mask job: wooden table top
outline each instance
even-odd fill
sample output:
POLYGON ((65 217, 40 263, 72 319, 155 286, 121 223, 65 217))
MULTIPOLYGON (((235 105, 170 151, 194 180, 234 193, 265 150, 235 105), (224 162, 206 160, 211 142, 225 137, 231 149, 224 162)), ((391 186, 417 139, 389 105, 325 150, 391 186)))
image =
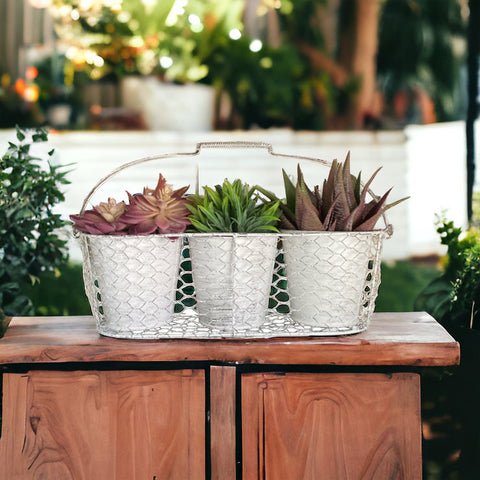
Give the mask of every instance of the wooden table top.
POLYGON ((373 365, 439 366, 458 364, 460 357, 459 345, 440 324, 424 311, 403 313, 375 313, 367 331, 355 335, 327 337, 299 337, 260 339, 199 339, 125 340, 103 337, 96 332, 94 320, 89 316, 37 317, 14 317, 5 335, 0 341, 0 364, 124 361, 129 362, 213 361, 231 363, 330 365, 373 365))

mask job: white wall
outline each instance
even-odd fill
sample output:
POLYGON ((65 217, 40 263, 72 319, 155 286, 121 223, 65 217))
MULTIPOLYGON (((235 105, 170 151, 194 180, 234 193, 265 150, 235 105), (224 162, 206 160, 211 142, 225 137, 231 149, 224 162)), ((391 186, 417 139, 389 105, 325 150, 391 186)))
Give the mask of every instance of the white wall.
MULTIPOLYGON (((66 217, 71 213, 77 213, 90 188, 102 177, 123 163, 150 155, 179 152, 194 152, 196 142, 215 141, 264 141, 272 144, 275 152, 320 158, 330 161, 336 158, 343 160, 347 152, 351 150, 352 172, 362 171, 364 181, 380 166, 384 166, 371 187, 376 194, 382 194, 393 185, 390 202, 410 194, 410 199, 389 211, 388 218, 395 228, 394 236, 385 242, 383 259, 396 259, 443 252, 435 231, 434 216, 447 208, 447 217, 462 226, 466 226, 466 201, 465 130, 463 122, 424 126, 409 126, 403 131, 359 132, 293 132, 289 130, 271 130, 236 132, 187 133, 165 132, 77 132, 51 133, 49 144, 57 150, 55 161, 64 164, 73 163, 69 177, 72 183, 66 190, 66 201, 58 209, 66 217)), ((227 155, 210 156, 200 163, 201 184, 219 181, 226 177, 240 176, 250 182, 259 183, 281 192, 281 166, 295 174, 296 161, 275 159, 275 163, 262 151, 240 156, 233 151, 227 155)), ((103 188, 95 199, 101 201, 110 196, 121 196, 127 188, 138 192, 145 184, 154 187, 159 170, 164 173, 168 181, 177 186, 195 182, 195 162, 185 158, 169 161, 163 160, 125 171, 103 188)), ((4 151, 8 140, 15 138, 12 130, 0 131, 0 152, 4 151)), ((78 260, 80 252, 72 245, 72 256, 78 260)), ((480 149, 480 131, 477 127, 477 153, 480 149)), ((312 166, 303 164, 305 172, 313 174, 312 166)), ((313 177, 311 184, 321 183, 322 178, 313 177)), ((314 174, 323 177, 323 170, 314 174)))
MULTIPOLYGON (((445 213, 446 218, 454 220, 457 226, 465 227, 467 223, 466 164, 466 145, 465 124, 461 122, 456 122, 419 126, 410 126, 406 128, 407 142, 407 182, 413 199, 409 206, 408 229, 408 243, 411 254, 428 254, 432 249, 432 239, 439 239, 434 227, 435 214, 445 213)), ((480 148, 480 136, 477 135, 477 152, 480 148)), ((480 160, 476 161, 480 170, 480 160)))

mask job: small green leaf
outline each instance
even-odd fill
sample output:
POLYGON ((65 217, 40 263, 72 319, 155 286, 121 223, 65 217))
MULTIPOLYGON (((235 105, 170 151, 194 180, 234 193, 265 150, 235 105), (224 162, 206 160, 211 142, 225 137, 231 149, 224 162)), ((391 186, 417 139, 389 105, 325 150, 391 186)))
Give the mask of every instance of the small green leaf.
MULTIPOLYGON (((16 135, 17 139, 21 142, 25 140, 25 135, 21 129, 17 126, 16 131, 16 135)), ((17 145, 9 144, 13 146, 13 148, 16 148, 16 146, 17 145)))

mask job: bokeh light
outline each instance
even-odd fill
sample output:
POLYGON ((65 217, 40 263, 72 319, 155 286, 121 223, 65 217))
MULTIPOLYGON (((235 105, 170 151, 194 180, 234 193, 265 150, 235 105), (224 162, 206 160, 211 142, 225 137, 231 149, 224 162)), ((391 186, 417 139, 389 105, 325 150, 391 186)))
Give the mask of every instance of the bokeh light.
POLYGON ((161 58, 160 56, 159 62, 162 68, 166 69, 170 68, 173 64, 173 59, 170 57, 166 56, 162 56, 161 58))
POLYGON ((26 101, 31 102, 35 102, 38 100, 39 96, 39 87, 33 84, 31 85, 26 86, 23 96, 26 101))
POLYGON ((26 68, 26 70, 25 75, 28 80, 33 80, 38 77, 38 75, 39 73, 37 68, 33 66, 26 68))
POLYGON ((231 30, 230 29, 229 36, 232 40, 236 40, 240 39, 242 35, 239 29, 235 28, 231 30))
POLYGON ((262 41, 258 39, 253 39, 249 46, 250 51, 254 52, 258 52, 262 49, 263 45, 262 41))

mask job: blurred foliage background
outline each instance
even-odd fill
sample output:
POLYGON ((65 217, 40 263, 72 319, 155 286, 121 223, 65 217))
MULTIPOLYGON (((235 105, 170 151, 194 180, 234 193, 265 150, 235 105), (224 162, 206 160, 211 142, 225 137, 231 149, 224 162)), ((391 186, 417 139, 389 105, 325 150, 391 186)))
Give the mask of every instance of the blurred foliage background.
MULTIPOLYGON (((104 95, 97 107, 122 107, 118 84, 128 75, 154 76, 163 81, 178 83, 200 83, 213 86, 217 94, 216 128, 289 127, 308 130, 366 128, 398 128, 408 123, 425 123, 463 118, 465 111, 465 41, 468 6, 467 0, 211 0, 29 0, 24 9, 35 7, 39 16, 51 26, 53 39, 41 48, 32 40, 19 44, 23 51, 22 69, 15 73, 0 59, 0 127, 52 123, 47 112, 60 104, 72 107, 68 122, 57 125, 66 128, 89 128, 90 91, 100 85, 113 89, 111 95, 104 95)), ((10 8, 22 13, 21 2, 14 2, 10 8)), ((0 51, 6 48, 7 37, 0 36, 0 51)), ((0 11, 4 5, 12 0, 0 0, 0 11)), ((29 28, 24 21, 18 28, 29 28)))

